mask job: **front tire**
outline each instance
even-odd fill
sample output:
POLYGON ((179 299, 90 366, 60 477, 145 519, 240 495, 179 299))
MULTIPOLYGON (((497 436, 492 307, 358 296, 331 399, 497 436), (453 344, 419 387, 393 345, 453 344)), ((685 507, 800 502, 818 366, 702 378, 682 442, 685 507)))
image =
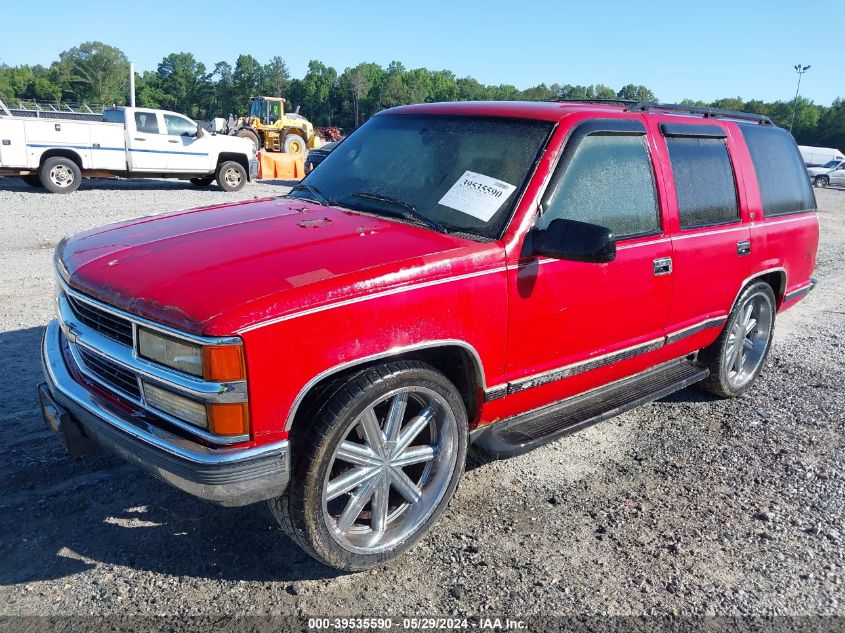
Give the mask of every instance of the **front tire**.
POLYGON ((829 184, 829 178, 826 176, 817 176, 814 180, 814 186, 821 188, 826 188, 829 184))
POLYGON ((737 397, 748 390, 760 372, 770 349, 774 330, 776 307, 775 295, 771 287, 766 282, 756 282, 747 287, 739 296, 723 331, 715 342, 700 352, 698 358, 710 371, 710 377, 698 384, 702 389, 723 398, 737 397))
POLYGON ((290 537, 314 558, 329 566, 348 571, 364 570, 395 558, 416 544, 440 517, 455 492, 465 464, 467 445, 467 415, 462 399, 453 384, 441 373, 425 363, 404 361, 384 364, 365 369, 327 386, 308 418, 315 422, 295 432, 293 443, 298 447, 290 485, 285 495, 270 501, 271 510, 290 537))
POLYGON ((238 191, 243 188, 247 181, 247 174, 245 169, 240 163, 233 161, 225 161, 219 165, 214 177, 222 190, 229 192, 238 191))
POLYGON ((71 159, 64 157, 52 157, 44 161, 39 170, 39 176, 41 184, 52 193, 59 193, 63 194, 75 192, 79 187, 81 182, 81 172, 79 166, 71 159))
POLYGON ((292 154, 302 154, 306 151, 307 145, 306 141, 302 137, 295 133, 290 133, 285 136, 284 143, 284 152, 292 154))

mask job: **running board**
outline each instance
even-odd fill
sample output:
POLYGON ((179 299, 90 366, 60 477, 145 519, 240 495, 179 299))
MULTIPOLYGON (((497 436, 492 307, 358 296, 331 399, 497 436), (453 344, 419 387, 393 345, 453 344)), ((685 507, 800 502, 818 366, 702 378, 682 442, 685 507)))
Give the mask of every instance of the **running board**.
POLYGON ((709 370, 686 359, 682 359, 663 364, 633 376, 547 406, 480 428, 471 440, 475 446, 494 457, 506 457, 525 453, 537 447, 644 404, 661 398, 706 378, 709 374, 709 370))

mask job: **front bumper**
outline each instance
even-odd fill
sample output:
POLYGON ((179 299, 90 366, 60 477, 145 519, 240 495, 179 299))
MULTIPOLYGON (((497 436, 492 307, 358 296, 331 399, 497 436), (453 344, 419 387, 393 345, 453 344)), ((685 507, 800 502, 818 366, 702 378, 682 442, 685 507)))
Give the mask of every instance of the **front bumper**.
MULTIPOLYGON (((42 401, 47 395, 56 412, 67 412, 67 416, 47 415, 48 421, 57 431, 62 423, 76 425, 83 436, 135 463, 166 482, 197 497, 226 506, 240 506, 280 496, 288 486, 290 470, 290 446, 287 440, 268 445, 248 448, 209 448, 151 425, 116 407, 75 380, 68 369, 62 350, 62 335, 57 321, 51 321, 46 330, 42 346, 42 361, 48 395, 42 389, 42 401)), ((72 432, 64 431, 65 441, 78 436, 76 428, 72 432)))

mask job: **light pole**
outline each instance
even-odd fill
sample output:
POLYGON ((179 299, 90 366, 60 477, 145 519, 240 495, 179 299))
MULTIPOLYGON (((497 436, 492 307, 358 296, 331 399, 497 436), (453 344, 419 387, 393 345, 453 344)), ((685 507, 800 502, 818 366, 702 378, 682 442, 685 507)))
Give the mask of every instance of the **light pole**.
POLYGON ((793 109, 790 126, 789 130, 792 131, 794 123, 797 106, 797 101, 800 88, 800 84, 802 75, 809 70, 811 66, 809 65, 801 66, 803 65, 799 64, 794 66, 794 69, 798 75, 798 79, 796 91, 794 100, 793 105, 793 109))

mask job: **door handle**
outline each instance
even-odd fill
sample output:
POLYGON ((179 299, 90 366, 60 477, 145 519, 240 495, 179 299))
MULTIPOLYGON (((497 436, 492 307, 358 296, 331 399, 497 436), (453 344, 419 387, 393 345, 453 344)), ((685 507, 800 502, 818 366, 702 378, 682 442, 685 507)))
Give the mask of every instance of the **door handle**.
POLYGON ((134 139, 132 140, 139 141, 144 141, 147 139, 139 137, 134 137, 134 139))
POLYGON ((658 276, 670 274, 672 271, 672 257, 663 257, 661 258, 657 258, 653 260, 653 272, 655 276, 658 276))
POLYGON ((737 241, 737 255, 742 256, 750 254, 751 250, 751 244, 750 240, 746 240, 742 241, 737 241))
POLYGON ((171 143, 179 143, 179 141, 177 140, 169 139, 168 142, 171 143))

